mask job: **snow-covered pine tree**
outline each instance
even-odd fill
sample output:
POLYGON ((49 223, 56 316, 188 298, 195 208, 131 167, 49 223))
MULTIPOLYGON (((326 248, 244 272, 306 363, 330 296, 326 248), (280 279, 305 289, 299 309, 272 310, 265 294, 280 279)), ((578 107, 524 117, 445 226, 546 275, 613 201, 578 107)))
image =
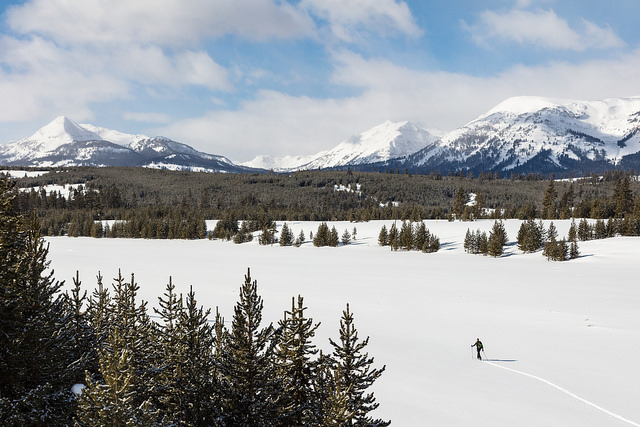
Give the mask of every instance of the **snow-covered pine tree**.
POLYGON ((334 349, 331 357, 336 374, 335 378, 341 390, 347 394, 347 413, 350 415, 345 425, 370 426, 388 426, 391 422, 371 418, 370 413, 380 406, 375 400, 374 394, 368 390, 385 370, 385 365, 380 369, 371 368, 375 360, 363 351, 368 344, 369 338, 359 340, 357 331, 353 323, 353 317, 348 303, 340 321, 340 334, 339 343, 329 340, 334 349))

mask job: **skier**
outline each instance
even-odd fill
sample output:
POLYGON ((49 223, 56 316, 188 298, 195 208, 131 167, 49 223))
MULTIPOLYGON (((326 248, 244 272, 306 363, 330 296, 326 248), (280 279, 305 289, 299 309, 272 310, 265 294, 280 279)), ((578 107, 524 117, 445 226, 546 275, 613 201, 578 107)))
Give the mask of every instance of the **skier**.
POLYGON ((471 347, 473 347, 475 346, 477 350, 477 359, 482 361, 481 352, 483 349, 483 345, 479 338, 478 337, 476 343, 471 345, 471 347))

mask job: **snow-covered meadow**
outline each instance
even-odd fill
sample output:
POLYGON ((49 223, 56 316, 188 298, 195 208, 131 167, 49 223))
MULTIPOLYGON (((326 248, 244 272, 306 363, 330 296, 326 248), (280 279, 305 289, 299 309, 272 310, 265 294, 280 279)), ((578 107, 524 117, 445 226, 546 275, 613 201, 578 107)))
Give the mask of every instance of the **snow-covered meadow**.
MULTIPOLYGON (((566 262, 548 262, 540 253, 522 254, 514 244, 520 221, 504 221, 511 245, 500 259, 466 254, 462 245, 467 228, 489 231, 494 221, 485 220, 474 222, 427 221, 428 229, 440 238, 442 247, 438 253, 394 252, 376 243, 381 226, 392 222, 334 223, 339 233, 357 228, 356 240, 348 246, 316 248, 308 241, 300 247, 260 246, 256 240, 239 246, 231 242, 200 240, 196 241, 69 238, 49 238, 51 267, 68 288, 77 270, 85 288, 91 291, 95 286, 99 270, 109 285, 120 269, 125 277, 134 272, 143 299, 155 306, 170 277, 183 294, 192 286, 200 303, 220 312, 230 322, 240 286, 249 266, 264 302, 264 321, 276 323, 291 305, 291 296, 303 295, 308 315, 321 324, 314 343, 329 352, 328 337, 337 339, 340 316, 348 301, 361 337, 371 336, 368 348, 377 368, 386 364, 386 371, 373 388, 381 407, 373 414, 398 426, 640 426, 640 279, 640 238, 621 237, 580 243, 581 258, 566 262), (478 337, 483 341, 488 362, 477 362, 471 345, 478 337)), ((294 234, 315 232, 319 223, 287 222, 294 234)), ((554 221, 561 237, 567 235, 569 221, 554 221)))

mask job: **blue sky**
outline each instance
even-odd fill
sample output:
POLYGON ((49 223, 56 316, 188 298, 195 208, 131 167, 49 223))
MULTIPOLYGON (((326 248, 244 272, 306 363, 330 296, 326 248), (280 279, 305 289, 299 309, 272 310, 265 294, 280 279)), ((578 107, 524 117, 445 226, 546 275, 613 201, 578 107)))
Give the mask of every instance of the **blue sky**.
POLYGON ((640 2, 631 0, 448 0, 135 0, 34 0, 0 2, 0 144, 26 137, 59 115, 128 133, 166 136, 209 153, 224 155, 235 161, 247 161, 260 154, 277 156, 312 154, 335 146, 344 139, 386 121, 411 120, 433 130, 448 131, 463 125, 510 96, 530 95, 589 100, 640 95, 640 2))

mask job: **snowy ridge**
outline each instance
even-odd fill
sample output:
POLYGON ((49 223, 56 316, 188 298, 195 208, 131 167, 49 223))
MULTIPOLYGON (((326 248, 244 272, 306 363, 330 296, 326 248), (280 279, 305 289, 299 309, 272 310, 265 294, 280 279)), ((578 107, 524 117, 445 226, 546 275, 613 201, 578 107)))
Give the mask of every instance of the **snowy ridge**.
POLYGON ((340 143, 332 149, 323 151, 311 156, 289 156, 279 159, 266 156, 259 156, 244 165, 262 167, 281 171, 322 169, 374 163, 406 156, 414 153, 437 141, 438 137, 425 129, 409 121, 397 122, 387 121, 371 129, 350 137, 340 143))
POLYGON ((129 134, 88 124, 81 125, 61 115, 29 137, 0 147, 0 163, 8 165, 39 166, 51 167, 60 166, 141 166, 145 167, 215 172, 241 172, 249 169, 234 164, 226 157, 199 152, 191 147, 164 137, 152 137, 129 134))
POLYGON ((418 166, 431 166, 450 165, 454 168, 466 168, 474 170, 499 170, 503 171, 520 169, 559 170, 592 165, 618 166, 623 158, 640 153, 640 97, 608 99, 599 101, 587 101, 565 100, 537 97, 514 97, 506 100, 468 124, 445 135, 436 149, 424 150, 411 160, 418 166))

